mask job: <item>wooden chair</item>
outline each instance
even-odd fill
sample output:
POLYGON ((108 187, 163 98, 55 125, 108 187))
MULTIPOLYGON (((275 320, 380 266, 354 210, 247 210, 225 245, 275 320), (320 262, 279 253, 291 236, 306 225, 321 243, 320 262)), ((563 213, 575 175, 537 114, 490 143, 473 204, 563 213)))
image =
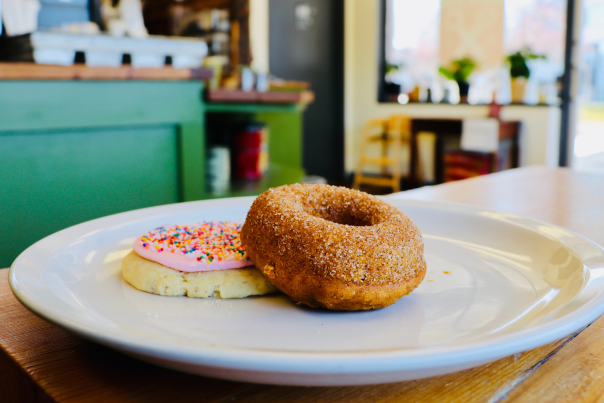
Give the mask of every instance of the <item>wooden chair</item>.
POLYGON ((401 151, 403 143, 409 143, 410 139, 410 133, 411 119, 405 116, 396 115, 386 119, 370 119, 365 126, 361 146, 359 159, 353 185, 353 189, 359 189, 362 184, 382 187, 390 187, 394 193, 400 191, 401 171, 401 151), (369 176, 365 174, 365 164, 381 166, 381 170, 380 174, 376 176, 369 176), (381 156, 377 157, 368 155, 368 150, 371 143, 380 143, 381 147, 381 156))

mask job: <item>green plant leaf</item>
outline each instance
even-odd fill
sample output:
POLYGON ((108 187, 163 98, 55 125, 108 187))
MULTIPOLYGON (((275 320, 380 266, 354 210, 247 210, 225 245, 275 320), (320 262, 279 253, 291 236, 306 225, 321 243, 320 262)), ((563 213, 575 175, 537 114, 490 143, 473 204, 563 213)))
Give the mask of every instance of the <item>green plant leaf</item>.
POLYGON ((532 60, 537 59, 547 60, 546 56, 542 55, 536 55, 532 53, 529 47, 524 47, 524 48, 513 54, 507 56, 506 59, 510 67, 510 76, 513 78, 525 77, 527 80, 530 76, 530 70, 526 61, 530 59, 532 60))
POLYGON ((476 66, 476 62, 470 58, 467 57, 455 60, 451 64, 450 68, 440 67, 438 72, 443 75, 445 78, 459 82, 467 82, 469 77, 476 66))
POLYGON ((442 75, 446 78, 450 80, 455 80, 454 75, 454 73, 450 70, 447 69, 443 67, 440 67, 438 71, 442 75))

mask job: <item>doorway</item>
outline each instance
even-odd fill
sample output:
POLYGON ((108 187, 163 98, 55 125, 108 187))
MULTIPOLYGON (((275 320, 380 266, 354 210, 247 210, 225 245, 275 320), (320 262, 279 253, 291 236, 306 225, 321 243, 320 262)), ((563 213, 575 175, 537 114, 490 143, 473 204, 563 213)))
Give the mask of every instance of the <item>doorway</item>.
POLYGON ((344 62, 343 58, 344 40, 344 0, 269 0, 269 56, 271 73, 286 80, 301 80, 310 82, 315 95, 315 100, 308 108, 304 115, 303 130, 303 165, 308 175, 320 175, 332 183, 342 183, 344 174, 344 98, 344 62))

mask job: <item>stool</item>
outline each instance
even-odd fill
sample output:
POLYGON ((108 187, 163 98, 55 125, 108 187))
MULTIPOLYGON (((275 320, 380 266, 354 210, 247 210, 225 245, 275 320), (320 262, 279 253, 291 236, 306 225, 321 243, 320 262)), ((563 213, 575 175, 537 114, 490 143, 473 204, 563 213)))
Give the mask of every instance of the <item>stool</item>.
POLYGON ((362 140, 359 159, 353 185, 353 189, 359 189, 362 184, 384 187, 390 187, 394 193, 400 191, 401 171, 401 147, 404 142, 408 143, 410 138, 410 125, 411 121, 409 117, 396 115, 386 119, 371 119, 366 123, 362 140), (368 176, 363 172, 366 164, 381 166, 381 173, 377 176, 368 176), (378 157, 367 155, 369 145, 377 142, 381 144, 382 155, 378 157), (393 143, 392 154, 391 158, 389 155, 389 145, 393 143))

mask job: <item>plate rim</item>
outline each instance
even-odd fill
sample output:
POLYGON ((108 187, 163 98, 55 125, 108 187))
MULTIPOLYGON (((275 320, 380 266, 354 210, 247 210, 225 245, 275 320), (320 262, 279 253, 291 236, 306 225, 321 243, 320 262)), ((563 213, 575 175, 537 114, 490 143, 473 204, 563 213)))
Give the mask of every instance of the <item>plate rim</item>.
MULTIPOLYGON (((30 246, 18 256, 9 269, 9 285, 16 298, 28 309, 49 322, 85 338, 122 351, 165 359, 175 359, 180 362, 236 370, 283 372, 293 374, 307 373, 320 374, 356 374, 427 369, 472 362, 488 362, 550 343, 585 328, 604 313, 604 292, 571 313, 530 329, 526 329, 495 337, 484 341, 454 345, 412 349, 394 349, 386 351, 300 352, 254 349, 224 346, 196 346, 196 351, 171 346, 157 340, 140 343, 133 342, 134 336, 117 338, 110 334, 97 333, 93 328, 56 314, 33 296, 27 294, 19 284, 18 276, 19 264, 22 259, 50 238, 64 236, 85 227, 110 221, 122 216, 138 216, 145 219, 168 214, 152 214, 152 210, 159 211, 187 204, 191 211, 202 208, 233 207, 251 203, 256 196, 249 196, 186 202, 144 208, 102 217, 69 227, 48 236, 30 246)), ((480 212, 498 213, 530 224, 531 229, 543 236, 556 239, 553 235, 542 233, 534 227, 539 225, 558 229, 597 248, 604 259, 604 250, 602 246, 571 230, 546 222, 515 214, 468 204, 434 200, 413 199, 392 195, 382 197, 395 205, 399 203, 423 207, 427 204, 437 208, 475 213, 480 212)), ((96 231, 135 222, 135 218, 118 225, 106 225, 96 231)), ((590 271, 604 266, 589 267, 582 257, 583 265, 590 271)), ((591 280, 590 275, 578 295, 585 290, 586 286, 591 280)), ((49 257, 62 248, 64 244, 51 252, 49 257)), ((70 239, 73 241, 90 233, 70 239)), ((572 248, 579 256, 581 251, 572 248)))

